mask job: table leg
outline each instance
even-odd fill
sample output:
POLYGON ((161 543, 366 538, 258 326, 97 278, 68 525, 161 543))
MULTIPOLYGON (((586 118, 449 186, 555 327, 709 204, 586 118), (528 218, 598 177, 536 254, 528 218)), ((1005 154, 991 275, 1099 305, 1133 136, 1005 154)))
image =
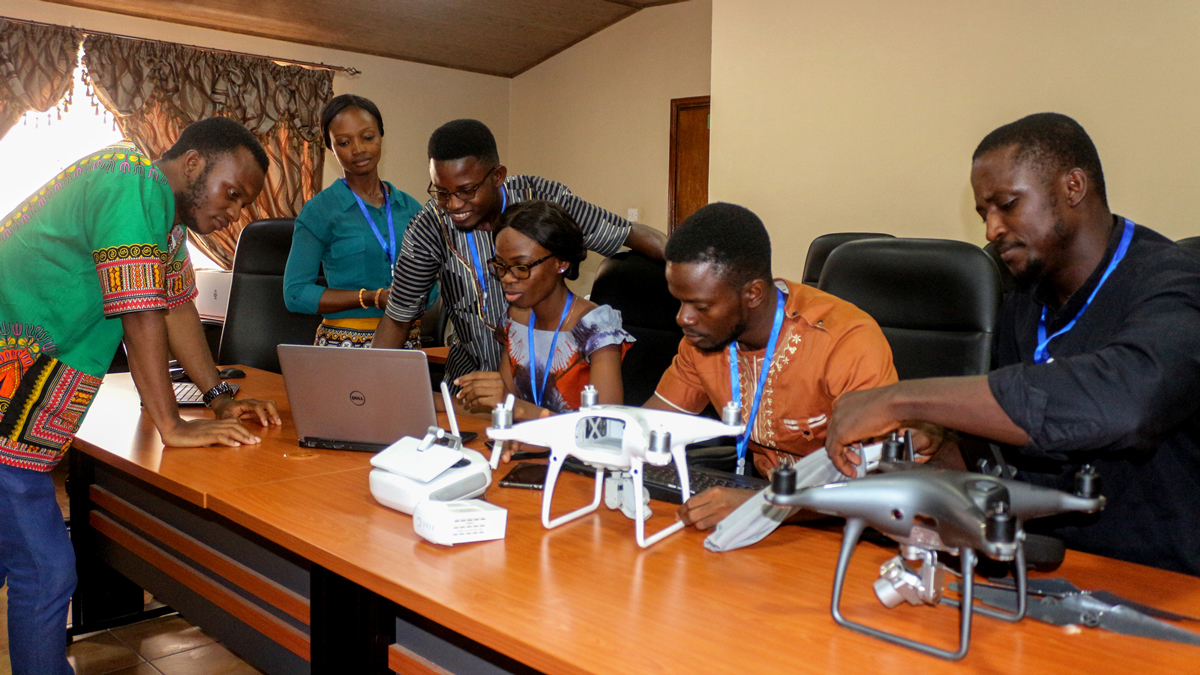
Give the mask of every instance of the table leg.
POLYGON ((395 626, 396 608, 392 602, 314 563, 310 571, 311 595, 311 675, 321 675, 337 673, 360 673, 364 675, 390 675, 391 671, 388 667, 388 648, 395 640, 395 626))

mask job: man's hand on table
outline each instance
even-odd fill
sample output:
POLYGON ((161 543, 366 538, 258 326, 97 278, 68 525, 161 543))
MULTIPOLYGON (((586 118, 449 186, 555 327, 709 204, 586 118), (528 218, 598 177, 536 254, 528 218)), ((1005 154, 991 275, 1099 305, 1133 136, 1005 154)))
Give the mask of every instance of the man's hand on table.
POLYGON ((188 420, 178 419, 172 427, 160 431, 160 438, 165 446, 184 447, 196 447, 216 444, 236 447, 245 444, 257 444, 262 440, 248 431, 241 423, 239 419, 196 420, 188 420))
POLYGON ((491 411, 497 404, 502 403, 509 392, 499 372, 491 371, 477 371, 457 378, 454 383, 462 389, 456 396, 469 411, 474 412, 481 410, 491 411))
POLYGON ((278 413, 274 402, 270 400, 262 400, 250 398, 240 399, 235 399, 227 395, 222 395, 213 401, 212 407, 218 420, 238 420, 244 416, 255 416, 263 427, 281 425, 282 421, 278 413))
POLYGON ((678 508, 677 517, 687 525, 695 527, 700 530, 706 530, 713 527, 749 499, 755 495, 755 490, 720 487, 713 487, 692 497, 678 508))
POLYGON ((550 448, 510 440, 505 442, 504 450, 501 455, 501 462, 508 464, 516 453, 542 453, 549 452, 550 448))

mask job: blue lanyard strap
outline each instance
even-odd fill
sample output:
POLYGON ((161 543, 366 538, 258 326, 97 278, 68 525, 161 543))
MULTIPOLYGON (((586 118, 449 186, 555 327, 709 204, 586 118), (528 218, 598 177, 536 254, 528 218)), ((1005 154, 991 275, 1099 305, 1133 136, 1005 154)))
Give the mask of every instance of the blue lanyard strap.
MULTIPOLYGON (((773 358, 778 338, 782 328, 785 304, 785 294, 776 287, 777 297, 773 327, 768 342, 751 409, 748 417, 745 421, 745 429, 737 438, 737 472, 742 475, 746 474, 745 460, 752 430, 773 358)), ((736 339, 729 345, 728 350, 731 378, 732 399, 741 405, 741 392, 736 339)))
MULTIPOLYGON (((482 314, 486 321, 488 313, 489 277, 485 271, 475 238, 476 230, 464 233, 472 256, 473 265, 479 283, 480 291, 480 305, 482 314)), ((502 184, 500 189, 502 197, 502 212, 507 208, 508 202, 505 188, 502 184)))
POLYGON ((389 191, 383 189, 388 228, 389 240, 385 242, 380 231, 374 221, 361 197, 351 189, 343 177, 341 180, 351 192, 367 222, 386 255, 390 263, 394 263, 396 258, 397 250, 392 208, 389 191))
POLYGON ((478 249, 475 239, 475 231, 465 233, 472 257, 473 263, 480 287, 480 305, 485 317, 488 313, 488 306, 487 301, 489 293, 489 280, 487 275, 484 270, 478 249))
POLYGON ((1047 310, 1043 306, 1038 327, 1038 343, 1034 353, 1034 361, 1038 364, 1043 364, 1052 360, 1047 351, 1049 342, 1055 338, 1071 330, 1089 306, 1103 285, 1127 253, 1134 231, 1135 224, 1128 219, 1124 219, 1125 223, 1123 234, 1116 251, 1111 261, 1094 289, 1076 315, 1062 328, 1048 337, 1046 323, 1047 310))
POLYGON ((537 361, 535 347, 535 331, 536 315, 531 309, 528 327, 528 335, 529 369, 532 393, 535 405, 540 407, 549 374, 554 357, 558 335, 573 305, 574 294, 568 291, 568 297, 558 324, 555 330, 550 344, 550 348, 539 389, 536 376, 537 368, 537 361))

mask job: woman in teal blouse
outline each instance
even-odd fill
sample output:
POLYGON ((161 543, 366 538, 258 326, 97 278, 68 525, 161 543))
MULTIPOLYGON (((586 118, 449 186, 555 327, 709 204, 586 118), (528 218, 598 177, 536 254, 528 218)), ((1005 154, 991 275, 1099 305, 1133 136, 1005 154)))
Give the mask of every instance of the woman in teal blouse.
MULTIPOLYGON (((345 94, 333 98, 322 111, 321 124, 326 147, 333 150, 345 175, 308 201, 297 218, 284 278, 285 303, 289 311, 324 315, 314 344, 368 348, 387 302, 395 259, 408 222, 422 207, 414 198, 379 179, 378 165, 382 149, 383 121, 376 105, 363 97, 345 94), (322 267, 328 288, 315 283, 322 267)), ((419 331, 413 331, 406 346, 419 347, 419 331)))

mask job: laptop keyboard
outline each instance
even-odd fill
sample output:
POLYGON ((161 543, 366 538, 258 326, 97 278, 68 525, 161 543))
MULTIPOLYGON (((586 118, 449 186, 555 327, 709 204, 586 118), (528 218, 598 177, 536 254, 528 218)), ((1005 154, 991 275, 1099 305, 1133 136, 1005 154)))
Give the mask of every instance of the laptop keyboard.
POLYGON ((175 382, 173 385, 176 399, 179 404, 187 405, 188 404, 194 405, 198 403, 203 405, 203 395, 199 390, 198 386, 190 382, 175 382))
MULTIPOLYGON (((689 466, 690 485, 692 496, 712 487, 726 487, 756 490, 760 490, 770 485, 769 481, 759 478, 698 466, 689 466)), ((643 465, 643 484, 652 499, 677 504, 681 504, 681 486, 675 466, 671 463, 665 466, 643 465)), ((594 475, 594 470, 574 457, 568 456, 564 463, 564 469, 590 477, 594 475)))
MULTIPOLYGON (((724 487, 759 490, 770 485, 769 481, 751 476, 746 476, 704 467, 692 466, 688 469, 691 494, 695 495, 714 487, 724 487)), ((681 485, 674 463, 663 466, 643 465, 643 483, 650 494, 650 498, 677 504, 681 503, 681 485)))
MULTIPOLYGON (((197 385, 191 382, 174 382, 173 387, 176 400, 178 405, 185 406, 203 406, 203 392, 200 391, 197 385)), ((240 384, 230 384, 235 396, 240 386, 240 384)))

